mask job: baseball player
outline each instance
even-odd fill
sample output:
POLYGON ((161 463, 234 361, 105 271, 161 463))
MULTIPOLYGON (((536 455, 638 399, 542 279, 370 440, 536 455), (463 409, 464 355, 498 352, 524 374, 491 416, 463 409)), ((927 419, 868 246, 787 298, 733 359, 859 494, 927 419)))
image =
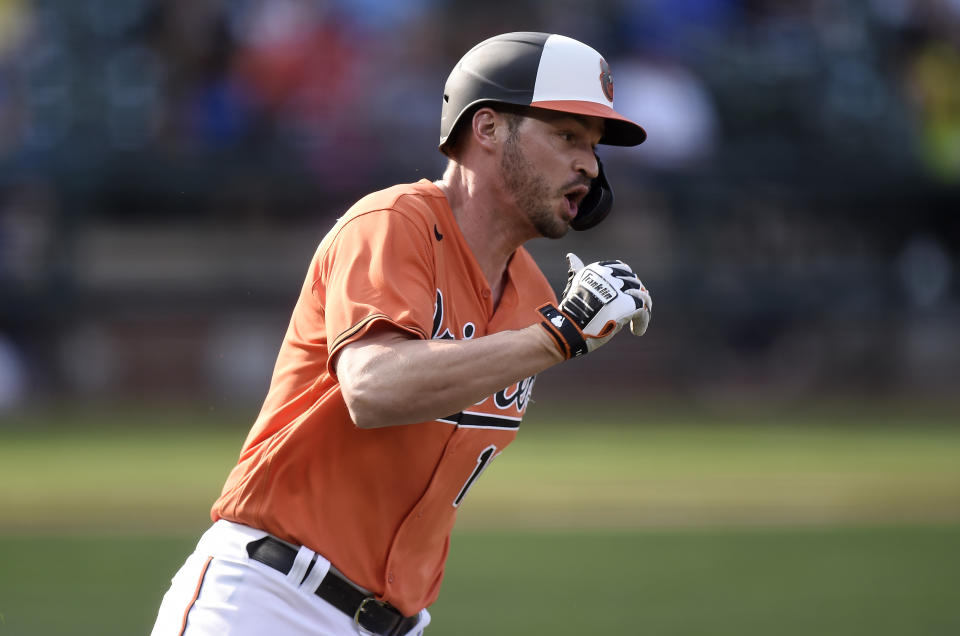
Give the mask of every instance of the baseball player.
POLYGON ((560 301, 522 244, 535 237, 561 238, 570 227, 583 231, 601 222, 611 209, 613 195, 594 150, 598 144, 637 145, 647 137, 642 128, 613 110, 613 83, 609 67, 598 51, 565 36, 540 33, 509 33, 488 39, 467 52, 450 74, 443 94, 440 149, 450 159, 442 179, 395 186, 363 197, 329 230, 313 257, 278 357, 269 392, 212 512, 213 524, 174 578, 161 606, 153 635, 421 634, 431 619, 427 608, 437 599, 455 517, 477 479, 516 436, 538 372, 603 346, 627 323, 635 335, 643 335, 651 316, 651 297, 627 264, 613 259, 586 265, 569 253, 569 276, 560 301))

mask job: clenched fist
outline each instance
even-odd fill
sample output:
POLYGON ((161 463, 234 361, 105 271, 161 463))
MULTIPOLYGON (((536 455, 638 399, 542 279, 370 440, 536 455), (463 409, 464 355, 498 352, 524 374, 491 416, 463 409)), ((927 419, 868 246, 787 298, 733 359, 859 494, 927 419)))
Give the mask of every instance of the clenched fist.
POLYGON ((611 339, 625 324, 630 323, 632 333, 639 336, 644 334, 651 318, 652 300, 649 293, 628 265, 618 260, 599 261, 586 266, 574 253, 567 255, 568 267, 568 280, 558 307, 547 304, 538 309, 545 319, 541 324, 555 339, 562 353, 568 358, 576 357, 597 349, 611 339))

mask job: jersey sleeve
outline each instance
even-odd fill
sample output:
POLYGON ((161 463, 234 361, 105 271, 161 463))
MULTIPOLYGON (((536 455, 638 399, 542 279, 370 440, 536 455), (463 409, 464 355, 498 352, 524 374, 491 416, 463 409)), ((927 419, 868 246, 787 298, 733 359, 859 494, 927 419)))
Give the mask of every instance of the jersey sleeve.
POLYGON ((364 213, 347 221, 333 238, 328 248, 320 257, 318 276, 312 290, 325 312, 324 321, 329 353, 327 365, 329 373, 334 374, 331 362, 343 346, 360 338, 375 323, 384 321, 418 338, 428 339, 433 319, 435 288, 434 258, 428 234, 414 221, 396 210, 385 209, 364 213))

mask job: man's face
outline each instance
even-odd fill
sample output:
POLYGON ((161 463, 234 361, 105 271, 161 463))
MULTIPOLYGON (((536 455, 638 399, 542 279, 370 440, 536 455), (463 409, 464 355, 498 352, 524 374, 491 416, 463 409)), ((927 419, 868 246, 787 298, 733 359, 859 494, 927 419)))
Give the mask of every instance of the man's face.
POLYGON ((501 170, 505 185, 512 195, 518 208, 523 211, 538 235, 550 238, 560 238, 564 236, 577 213, 579 204, 589 190, 591 180, 597 176, 597 165, 594 150, 603 133, 603 122, 600 118, 576 116, 542 110, 530 110, 531 116, 521 118, 517 129, 512 130, 504 145, 501 161, 501 170))

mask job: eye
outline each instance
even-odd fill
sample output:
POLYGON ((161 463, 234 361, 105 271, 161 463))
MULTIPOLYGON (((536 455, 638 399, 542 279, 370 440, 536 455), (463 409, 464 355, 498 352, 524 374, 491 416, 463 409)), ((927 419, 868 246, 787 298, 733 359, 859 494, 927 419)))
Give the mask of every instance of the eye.
POLYGON ((572 132, 566 131, 558 131, 558 135, 562 140, 566 142, 570 142, 574 140, 575 136, 572 132))

